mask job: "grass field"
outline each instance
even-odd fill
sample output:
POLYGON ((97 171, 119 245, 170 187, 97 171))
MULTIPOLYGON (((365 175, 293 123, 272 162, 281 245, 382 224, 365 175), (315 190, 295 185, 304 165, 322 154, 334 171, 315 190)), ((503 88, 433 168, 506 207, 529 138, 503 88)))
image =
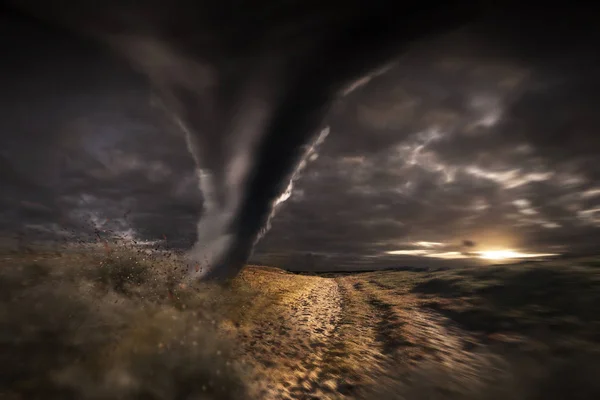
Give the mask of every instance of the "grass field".
POLYGON ((594 258, 549 263, 457 269, 437 272, 392 271, 316 276, 299 275, 268 267, 248 266, 236 279, 224 286, 184 282, 182 262, 178 258, 113 250, 109 252, 0 254, 0 399, 456 399, 599 399, 600 391, 600 262, 594 258))

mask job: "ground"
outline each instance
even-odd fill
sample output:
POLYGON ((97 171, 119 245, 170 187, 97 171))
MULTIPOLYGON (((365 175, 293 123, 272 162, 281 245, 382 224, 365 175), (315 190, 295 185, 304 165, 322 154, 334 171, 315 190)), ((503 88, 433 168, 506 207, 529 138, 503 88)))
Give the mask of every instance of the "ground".
POLYGON ((595 258, 501 266, 461 268, 444 271, 391 271, 313 276, 298 275, 275 268, 247 266, 237 278, 223 287, 184 281, 182 261, 174 256, 137 254, 112 249, 106 253, 10 254, 2 255, 0 334, 0 399, 113 399, 287 399, 600 399, 600 265, 595 258))

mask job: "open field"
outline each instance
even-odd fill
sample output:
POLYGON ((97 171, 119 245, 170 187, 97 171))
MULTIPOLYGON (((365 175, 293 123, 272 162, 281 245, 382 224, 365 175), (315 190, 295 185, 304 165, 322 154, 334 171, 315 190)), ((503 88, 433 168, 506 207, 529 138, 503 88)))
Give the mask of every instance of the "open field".
POLYGON ((295 275, 275 268, 248 266, 235 280, 222 287, 200 283, 182 283, 182 264, 178 258, 114 250, 109 253, 17 254, 0 255, 0 399, 452 399, 600 399, 600 263, 594 258, 539 264, 467 268, 435 272, 392 271, 316 276, 295 275))

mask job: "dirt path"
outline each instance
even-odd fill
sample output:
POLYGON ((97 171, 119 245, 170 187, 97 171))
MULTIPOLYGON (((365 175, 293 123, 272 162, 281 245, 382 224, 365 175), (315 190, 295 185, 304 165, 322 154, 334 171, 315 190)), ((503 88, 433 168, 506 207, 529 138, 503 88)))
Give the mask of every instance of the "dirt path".
POLYGON ((276 322, 266 322, 255 327, 248 337, 244 338, 245 353, 253 357, 249 360, 260 374, 256 389, 257 395, 264 399, 302 399, 327 398, 324 394, 335 389, 331 382, 322 380, 322 373, 325 366, 324 358, 341 318, 342 302, 338 285, 334 279, 315 278, 291 301, 281 305, 283 309, 276 322))
POLYGON ((330 391, 331 387, 324 386, 321 377, 324 367, 324 357, 328 347, 334 340, 334 332, 340 321, 342 309, 342 301, 337 283, 333 280, 323 280, 299 300, 299 304, 293 307, 290 320, 296 326, 295 333, 304 348, 310 349, 308 354, 301 361, 295 373, 295 380, 289 388, 290 393, 294 394, 294 398, 323 398, 323 392, 330 391))
MULTIPOLYGON (((279 305, 278 317, 266 319, 240 340, 247 359, 259 374, 252 379, 258 399, 357 399, 398 398, 395 392, 378 394, 378 387, 406 391, 406 382, 414 381, 415 374, 429 368, 442 372, 444 390, 463 390, 456 385, 477 386, 477 378, 482 370, 490 369, 486 358, 477 351, 476 338, 458 327, 441 314, 423 306, 423 300, 399 285, 394 286, 357 276, 335 278, 305 277, 302 286, 279 305), (450 373, 456 377, 456 383, 448 377, 450 373)), ((430 381, 430 387, 436 386, 430 381)))

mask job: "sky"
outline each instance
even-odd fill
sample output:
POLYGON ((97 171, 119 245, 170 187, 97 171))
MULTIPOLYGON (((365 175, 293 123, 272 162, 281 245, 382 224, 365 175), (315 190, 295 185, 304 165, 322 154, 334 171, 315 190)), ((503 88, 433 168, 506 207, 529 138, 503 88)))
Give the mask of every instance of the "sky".
MULTIPOLYGON (((442 34, 411 42, 391 60, 339 92, 315 133, 317 138, 288 186, 288 179, 263 236, 256 244, 251 260, 296 269, 346 269, 406 265, 454 265, 467 263, 492 251, 512 251, 527 255, 595 252, 600 234, 600 112, 600 62, 595 46, 599 37, 590 10, 514 9, 486 14, 442 34)), ((120 236, 126 240, 167 242, 168 247, 189 248, 195 244, 207 194, 198 183, 198 166, 182 128, 169 117, 154 86, 129 63, 93 41, 30 19, 11 15, 0 22, 0 186, 0 230, 3 234, 69 242, 81 238, 120 236)), ((219 147, 208 147, 206 140, 201 157, 209 157, 219 147)), ((321 63, 336 62, 325 57, 321 63)))

